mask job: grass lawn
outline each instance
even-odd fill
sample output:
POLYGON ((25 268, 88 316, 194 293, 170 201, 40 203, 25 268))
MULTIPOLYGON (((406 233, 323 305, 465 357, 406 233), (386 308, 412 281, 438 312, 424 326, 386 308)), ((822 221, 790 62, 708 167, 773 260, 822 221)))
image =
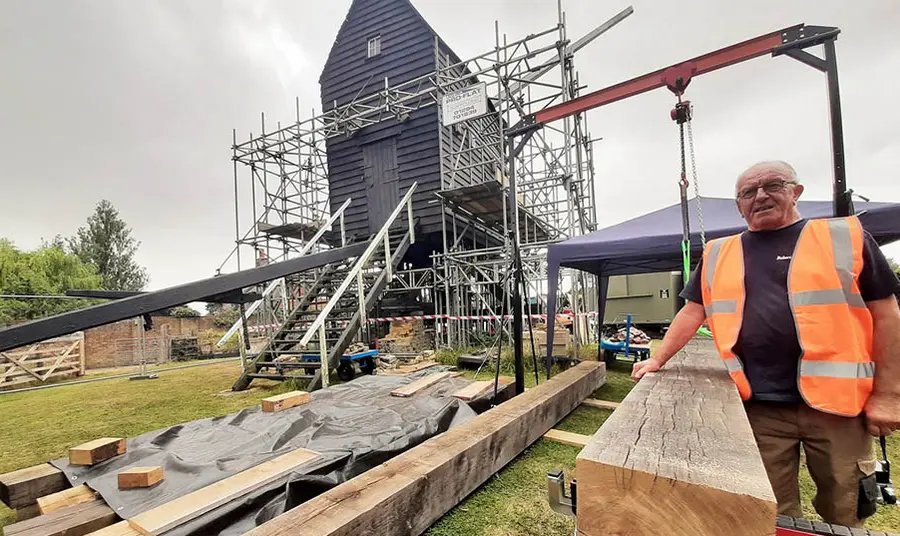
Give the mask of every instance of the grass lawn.
MULTIPOLYGON (((0 473, 38 464, 65 455, 68 447, 102 436, 132 437, 145 432, 187 421, 231 413, 260 403, 261 398, 287 390, 289 386, 257 381, 252 391, 222 396, 239 374, 239 364, 233 361, 160 374, 156 380, 131 381, 122 379, 0 396, 0 473)), ((574 528, 574 519, 551 512, 546 499, 546 473, 560 467, 571 478, 579 448, 539 440, 431 528, 427 533, 433 536, 458 536, 571 535, 574 528)), ((612 412, 582 406, 557 425, 558 429, 585 434, 593 434, 612 412)), ((607 383, 593 394, 596 399, 621 401, 632 388, 629 363, 621 362, 609 369, 607 383)), ((900 507, 882 507, 866 526, 874 529, 900 531, 900 507)), ((806 511, 813 517, 809 502, 815 489, 805 471, 801 480, 806 511)), ((0 504, 0 527, 15 521, 15 514, 0 504)), ((892 461, 900 468, 900 438, 891 439, 892 461)), ((528 371, 525 381, 529 387, 534 386, 534 374, 528 371)), ((491 371, 482 371, 478 379, 492 377, 491 371)), ((512 376, 512 369, 504 366, 501 374, 512 376)), ((467 371, 466 376, 472 379, 475 371, 467 371)))
MULTIPOLYGON (((283 390, 282 386, 269 382, 254 382, 254 386, 265 385, 260 389, 224 396, 216 396, 219 392, 229 389, 241 371, 239 362, 232 361, 160 374, 157 379, 136 381, 120 379, 0 396, 0 473, 27 467, 65 456, 69 447, 104 436, 132 437, 142 433, 188 421, 227 414, 259 404, 261 399, 283 390)), ((0 527, 15 521, 15 514, 0 503, 0 527)))

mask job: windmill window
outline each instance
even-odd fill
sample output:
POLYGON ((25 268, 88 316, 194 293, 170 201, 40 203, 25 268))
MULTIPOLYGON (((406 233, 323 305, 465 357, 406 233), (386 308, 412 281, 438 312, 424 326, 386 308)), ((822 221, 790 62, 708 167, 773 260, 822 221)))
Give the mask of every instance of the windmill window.
POLYGON ((367 46, 367 57, 370 58, 380 55, 381 51, 381 39, 380 35, 369 39, 367 46))

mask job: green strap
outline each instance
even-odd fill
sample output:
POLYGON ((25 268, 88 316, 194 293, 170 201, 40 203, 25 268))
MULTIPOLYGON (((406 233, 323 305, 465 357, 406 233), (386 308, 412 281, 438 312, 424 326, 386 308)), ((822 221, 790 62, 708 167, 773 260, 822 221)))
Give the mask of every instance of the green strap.
MULTIPOLYGON (((683 264, 684 282, 686 286, 690 278, 690 264, 691 260, 690 249, 690 242, 683 240, 682 242, 683 264)), ((701 326, 697 331, 697 334, 708 337, 712 337, 712 333, 706 328, 701 326)))

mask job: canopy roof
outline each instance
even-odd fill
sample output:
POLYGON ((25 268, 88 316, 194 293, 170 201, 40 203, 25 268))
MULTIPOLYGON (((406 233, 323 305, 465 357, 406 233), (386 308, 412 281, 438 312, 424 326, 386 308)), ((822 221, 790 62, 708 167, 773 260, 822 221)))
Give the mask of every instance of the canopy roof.
MULTIPOLYGON (((580 269, 598 275, 605 276, 666 271, 679 271, 682 267, 682 253, 681 248, 682 228, 680 204, 676 204, 612 226, 550 246, 548 254, 548 264, 552 270, 561 266, 580 269)), ((881 245, 900 240, 900 203, 855 203, 855 209, 864 227, 881 245)), ((704 197, 701 202, 706 240, 740 233, 747 228, 733 199, 704 197)), ((832 217, 833 212, 832 201, 799 201, 798 208, 804 218, 832 217)), ((692 259, 698 259, 702 253, 696 198, 689 199, 692 259)))
MULTIPOLYGON (((681 207, 679 203, 609 227, 550 246, 548 252, 548 317, 547 342, 548 354, 546 364, 549 372, 553 335, 559 267, 576 268, 599 276, 599 319, 604 317, 608 280, 609 276, 666 271, 681 271, 683 267, 681 207)), ((855 203, 855 211, 866 230, 882 245, 900 240, 900 203, 855 203)), ((701 199, 703 225, 707 240, 733 235, 746 230, 746 224, 738 211, 734 200, 729 198, 705 198, 701 199)), ((702 256, 698 207, 696 197, 688 201, 691 231, 691 257, 695 264, 702 256)), ((832 201, 799 201, 798 208, 803 217, 811 219, 833 216, 832 201)))

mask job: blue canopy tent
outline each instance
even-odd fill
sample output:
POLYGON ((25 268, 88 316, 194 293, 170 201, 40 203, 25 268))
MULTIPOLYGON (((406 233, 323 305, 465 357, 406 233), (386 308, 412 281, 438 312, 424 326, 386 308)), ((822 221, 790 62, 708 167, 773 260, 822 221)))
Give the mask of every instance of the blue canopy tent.
MULTIPOLYGON (((609 276, 669 271, 681 271, 683 267, 681 205, 676 204, 648 214, 581 236, 550 246, 548 252, 548 296, 547 363, 549 367, 556 310, 556 301, 559 271, 561 267, 575 268, 596 275, 599 280, 599 319, 604 317, 609 276)), ((855 203, 855 210, 865 229, 882 245, 900 240, 900 203, 855 203)), ((745 223, 737 209, 734 199, 703 197, 701 203, 706 240, 737 234, 746 229, 745 223)), ((689 200, 691 256, 695 264, 702 254, 696 197, 689 200)), ((813 219, 833 216, 833 205, 832 201, 799 201, 798 208, 803 217, 813 219)))

